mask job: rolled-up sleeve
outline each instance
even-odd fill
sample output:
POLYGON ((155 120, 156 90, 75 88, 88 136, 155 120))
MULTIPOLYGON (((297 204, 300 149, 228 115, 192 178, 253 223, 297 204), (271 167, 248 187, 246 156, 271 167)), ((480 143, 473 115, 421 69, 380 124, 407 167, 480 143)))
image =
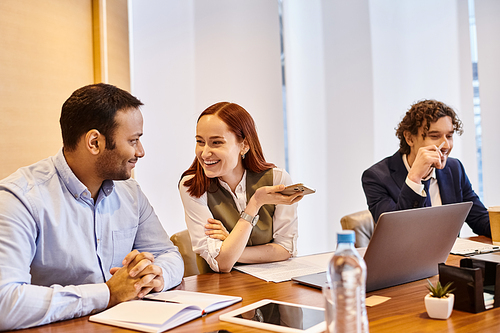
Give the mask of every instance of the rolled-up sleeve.
POLYGON ((139 187, 140 218, 137 233, 134 244, 134 248, 140 252, 149 252, 153 254, 155 258, 154 264, 162 268, 164 281, 164 290, 169 289, 179 284, 182 280, 184 269, 184 263, 178 249, 170 240, 167 234, 149 202, 139 187))

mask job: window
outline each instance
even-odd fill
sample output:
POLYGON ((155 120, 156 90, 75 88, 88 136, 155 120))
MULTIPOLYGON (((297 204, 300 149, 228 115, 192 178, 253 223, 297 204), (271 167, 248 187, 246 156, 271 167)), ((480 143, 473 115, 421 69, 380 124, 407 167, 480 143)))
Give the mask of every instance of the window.
POLYGON ((478 170, 478 187, 477 193, 481 200, 483 200, 483 183, 482 160, 482 139, 481 116, 478 73, 478 59, 477 38, 475 16, 475 7, 474 0, 468 0, 469 16, 469 25, 470 37, 471 53, 473 76, 472 87, 473 85, 473 94, 474 116, 475 129, 476 149, 476 154, 478 170))

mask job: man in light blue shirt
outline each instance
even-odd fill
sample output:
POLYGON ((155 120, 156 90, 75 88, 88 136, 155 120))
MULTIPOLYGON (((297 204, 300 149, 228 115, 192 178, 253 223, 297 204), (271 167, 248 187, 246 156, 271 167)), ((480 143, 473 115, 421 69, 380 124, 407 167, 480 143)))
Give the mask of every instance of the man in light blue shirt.
POLYGON ((108 84, 96 84, 77 89, 63 105, 60 120, 64 148, 54 156, 19 170, 0 182, 0 330, 25 328, 87 315, 105 309, 121 302, 143 296, 151 291, 162 291, 173 287, 181 282, 184 268, 178 249, 172 244, 148 201, 135 180, 131 179, 131 172, 139 158, 145 155, 140 139, 143 131, 143 119, 139 108, 142 103, 127 92, 108 84))

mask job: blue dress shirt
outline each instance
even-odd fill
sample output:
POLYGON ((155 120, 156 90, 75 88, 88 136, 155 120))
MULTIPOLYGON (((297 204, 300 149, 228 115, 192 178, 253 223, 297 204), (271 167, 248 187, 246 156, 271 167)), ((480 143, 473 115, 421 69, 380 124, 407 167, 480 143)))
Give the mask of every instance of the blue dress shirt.
POLYGON ((61 150, 57 155, 20 169, 0 183, 0 330, 24 328, 87 315, 105 309, 109 301, 109 290, 105 282, 111 277, 110 268, 122 266, 122 261, 129 252, 135 249, 141 252, 151 252, 155 257, 154 264, 162 268, 165 290, 181 283, 184 269, 183 262, 177 248, 173 245, 144 194, 135 180, 103 182, 95 203, 86 187, 77 178, 69 167, 61 150))

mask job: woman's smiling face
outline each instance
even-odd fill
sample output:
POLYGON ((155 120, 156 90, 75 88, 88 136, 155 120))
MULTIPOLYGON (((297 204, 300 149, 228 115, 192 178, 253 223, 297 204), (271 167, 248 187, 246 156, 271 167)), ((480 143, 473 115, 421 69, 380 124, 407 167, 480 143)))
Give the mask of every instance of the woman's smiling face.
POLYGON ((244 171, 241 159, 241 155, 247 152, 248 147, 245 141, 239 142, 236 136, 220 118, 215 115, 205 115, 199 119, 196 130, 196 147, 195 151, 197 159, 203 168, 207 177, 212 178, 219 177, 231 186, 236 182, 236 184, 240 181, 244 171))

